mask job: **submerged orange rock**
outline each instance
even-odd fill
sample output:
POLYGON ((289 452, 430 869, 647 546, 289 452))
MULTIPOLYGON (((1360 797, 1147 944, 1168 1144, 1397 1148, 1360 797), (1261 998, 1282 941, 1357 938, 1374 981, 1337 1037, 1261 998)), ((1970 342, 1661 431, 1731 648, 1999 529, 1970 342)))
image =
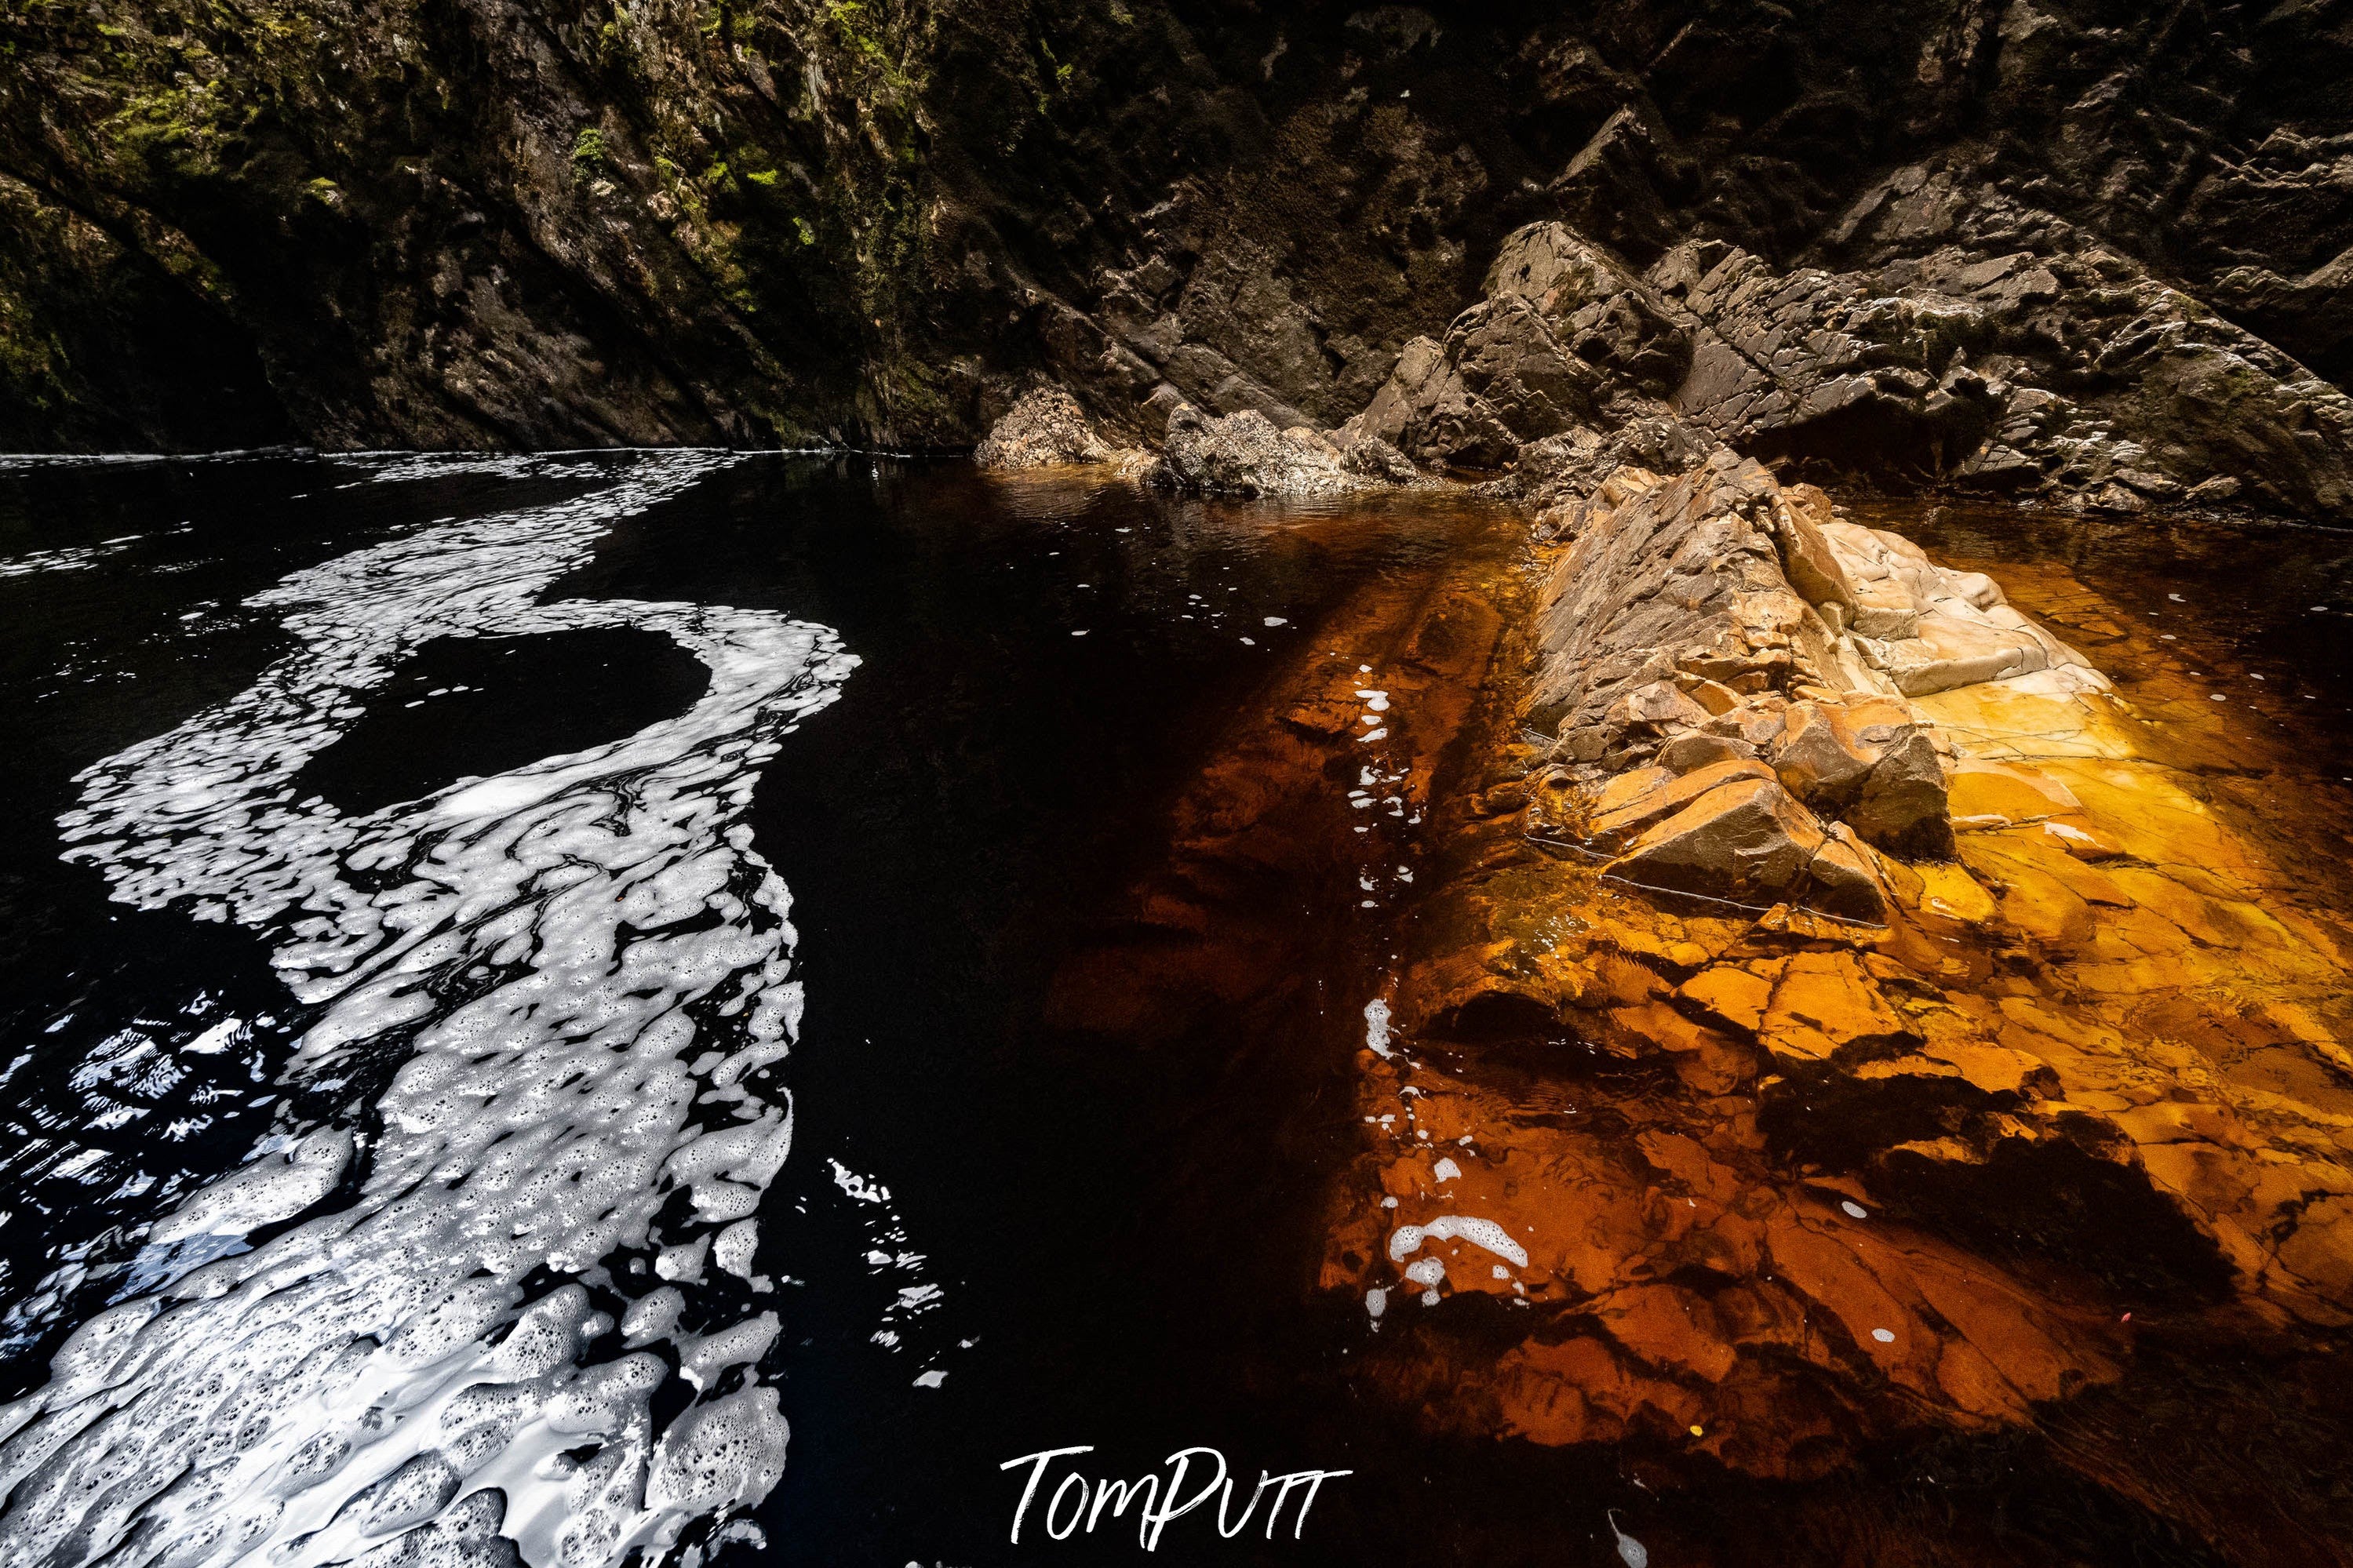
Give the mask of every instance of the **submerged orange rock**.
MULTIPOLYGON (((2223 1333, 2313 1332, 2353 1321, 2353 1018, 2347 924, 2324 878, 2328 833, 2288 794, 2211 788, 2211 769, 2283 768, 2192 704, 2128 700, 1982 575, 1942 572, 1914 548, 1847 524, 1798 531, 1812 595, 1769 581, 1771 527, 1739 522, 1743 505, 1820 512, 1809 497, 1788 508, 1761 473, 1677 490, 1646 526, 1706 532, 1741 564, 1724 597, 1687 572, 1693 641, 1645 609, 1623 658, 1592 629, 1614 613, 1585 584, 1574 658, 1627 673, 1587 697, 1557 655, 1526 691, 1552 742, 1500 708, 1432 795, 1424 866, 1382 994, 1385 1027, 1358 1056, 1359 1154, 1333 1184, 1323 1286, 1359 1299, 1374 1332, 1358 1375, 1449 1430, 1556 1444, 1637 1441, 1770 1477, 1822 1474, 1873 1440, 1907 1432, 1992 1430, 2123 1373, 2137 1321, 2200 1319, 2223 1333), (1874 849, 1833 816, 1784 826, 1795 869, 1735 858, 1718 876, 1643 877, 1644 852, 1722 795, 1771 791, 1797 812, 1852 810, 1871 723, 1929 747, 1939 833, 1874 849), (1840 846, 1875 894, 1862 921, 1823 895, 1823 847, 1840 846), (1808 605, 1844 588, 1887 652, 1808 605), (1770 743, 1801 708, 1824 738, 1777 767, 1770 743), (1731 740, 1733 752, 1675 766, 1679 732, 1731 740)), ((2131 637, 2076 584, 2056 584, 2081 624, 2131 637)), ((1599 504, 1568 558, 1600 561, 1599 504)), ((1518 646, 1498 679, 1546 655, 1518 646)))

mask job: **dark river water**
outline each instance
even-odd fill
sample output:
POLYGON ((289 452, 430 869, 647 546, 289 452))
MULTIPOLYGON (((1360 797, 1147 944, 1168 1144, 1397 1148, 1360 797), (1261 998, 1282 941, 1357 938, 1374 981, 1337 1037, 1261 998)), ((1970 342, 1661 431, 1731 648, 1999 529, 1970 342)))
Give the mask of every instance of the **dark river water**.
MULTIPOLYGON (((16 467, 0 476, 0 1394, 15 1397, 7 1561, 84 1562, 119 1535, 145 1561, 350 1561, 466 1493, 419 1431, 443 1432, 505 1488, 506 1519, 449 1521, 423 1561, 493 1563, 501 1527, 535 1563, 653 1560, 898 1564, 1130 1561, 1134 1531, 1046 1538, 1047 1491, 1068 1471, 1141 1478, 1181 1447, 1215 1448, 1241 1477, 1328 1470, 1307 1518, 1219 1535, 1201 1511, 1171 1521, 1156 1555, 1178 1562, 1629 1563, 1612 1530, 1661 1507, 1609 1455, 1440 1440, 1349 1381, 1362 1311, 1316 1295, 1324 1175, 1345 1156, 1370 952, 1351 867, 1202 893, 1210 915, 1277 931, 1265 970, 1184 1001, 1083 992, 1171 857, 1171 812, 1236 723, 1351 594, 1510 549, 1508 521, 1477 502, 1401 500, 1341 512, 1173 502, 1115 486, 987 479, 964 463, 670 455, 516 459, 251 459, 16 467), (1013 1544, 1026 1454, 1083 1447, 1050 1471, 1013 1544), (617 1367, 594 1396, 552 1393, 572 1362, 617 1367), (260 1155, 265 1176, 189 1195, 260 1155), (492 1411, 468 1386, 521 1390, 492 1411)), ((1911 531, 1956 557, 2060 559, 2305 702, 2315 735, 2343 734, 2353 547, 2285 531, 2180 542, 1939 512, 1911 531)), ((2007 1453, 1986 1459, 1963 1506, 2003 1514, 2039 1563, 2212 1561, 2007 1453)), ((1779 1527, 1763 1488, 1733 1481, 1683 1503, 1719 1542, 1779 1527)), ((1846 1540, 1758 1546, 1755 1561, 1873 1562, 1863 1528, 1846 1540)), ((1922 1509, 1861 1484, 1839 1518, 1922 1509)))

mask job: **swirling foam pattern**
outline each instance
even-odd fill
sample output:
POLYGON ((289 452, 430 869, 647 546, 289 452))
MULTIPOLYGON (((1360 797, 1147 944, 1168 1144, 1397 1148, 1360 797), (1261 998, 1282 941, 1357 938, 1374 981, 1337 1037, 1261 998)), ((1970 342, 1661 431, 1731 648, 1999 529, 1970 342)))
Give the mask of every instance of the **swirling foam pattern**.
POLYGON ((295 996, 322 1009, 286 1070, 318 1088, 365 1063, 402 1063, 360 1132, 324 1129, 197 1192, 150 1235, 164 1288, 84 1321, 55 1357, 49 1384, 0 1413, 0 1560, 13 1564, 461 1563, 602 1564, 666 1556, 690 1521, 757 1502, 781 1476, 786 1426, 756 1363, 779 1330, 771 1311, 695 1336, 678 1325, 717 1269, 743 1276, 727 1299, 755 1295, 756 1209, 791 1141, 790 1100, 758 1070, 786 1055, 800 1013, 786 889, 756 852, 744 816, 760 768, 798 721, 831 701, 856 662, 828 629, 763 613, 681 604, 537 600, 615 519, 645 510, 732 458, 686 452, 638 458, 582 500, 434 527, 294 574, 259 596, 299 646, 240 696, 87 771, 80 806, 63 819, 71 856, 102 868, 120 900, 256 927, 295 996), (295 793, 299 769, 361 714, 361 698, 429 637, 526 635, 618 625, 662 630, 710 666, 710 689, 689 712, 622 739, 354 818, 295 793), (618 1329, 627 1351, 581 1364, 616 1330, 578 1279, 635 1297, 618 1329), (653 1414, 674 1360, 696 1393, 661 1431, 653 1414), (653 1272, 605 1268, 618 1247, 659 1249, 653 1272), (231 1257, 243 1236, 326 1209, 231 1257))

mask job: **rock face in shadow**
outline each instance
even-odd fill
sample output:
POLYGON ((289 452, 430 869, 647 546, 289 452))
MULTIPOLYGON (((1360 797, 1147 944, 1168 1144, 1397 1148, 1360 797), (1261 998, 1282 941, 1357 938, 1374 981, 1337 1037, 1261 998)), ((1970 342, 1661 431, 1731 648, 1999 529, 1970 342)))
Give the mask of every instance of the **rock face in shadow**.
POLYGON ((1422 462, 1473 468, 1521 468, 1523 494, 1570 478, 1598 482, 1618 460, 1634 460, 1679 470, 1715 447, 1714 436, 1682 420, 1658 396, 1681 384, 1689 368, 1694 324, 1680 313, 1670 315, 1657 294, 1619 259, 1558 222, 1526 225, 1505 237, 1485 280, 1485 299, 1459 314, 1440 338, 1419 338, 1406 345, 1388 380, 1348 428, 1378 435, 1422 462))
POLYGON ((2353 369, 2341 284, 2353 237, 2348 37, 2329 5, 2173 15, 2061 3, 1699 10, 1660 0, 1586 12, 1510 5, 1392 26, 1388 12, 1128 3, 834 6, 776 0, 711 17, 652 7, 554 10, 514 0, 225 11, 168 0, 100 0, 0 20, 0 447, 223 445, 297 437, 333 446, 978 440, 1037 377, 1068 387, 1114 447, 1156 441, 1175 404, 1329 432, 1397 383, 1429 433, 1393 441, 1417 460, 1501 468, 1530 441, 1622 427, 1621 391, 1756 454, 1973 483, 2042 485, 2116 503, 2234 480, 2245 503, 2321 514, 2344 504, 2337 386, 2353 369), (1611 264, 1551 266, 1513 236, 1558 221, 1611 264))

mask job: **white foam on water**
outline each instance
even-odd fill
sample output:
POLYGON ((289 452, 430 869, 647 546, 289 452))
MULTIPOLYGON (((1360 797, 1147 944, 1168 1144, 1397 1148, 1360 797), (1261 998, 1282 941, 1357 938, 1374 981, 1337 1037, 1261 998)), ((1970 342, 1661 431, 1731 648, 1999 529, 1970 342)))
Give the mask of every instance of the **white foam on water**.
POLYGON ((1617 1552, 1626 1568, 1649 1568, 1649 1555, 1644 1544, 1618 1529, 1613 1510, 1607 1515, 1609 1526, 1615 1539, 1617 1552))
POLYGON ((545 454, 479 454, 399 453, 359 456, 355 460, 371 468, 374 482, 395 482, 428 479, 470 476, 596 479, 608 472, 591 455, 572 462, 556 461, 545 454))
POLYGON ((89 569, 107 557, 120 552, 127 545, 120 542, 110 545, 59 548, 28 552, 18 556, 0 558, 0 578, 30 575, 37 573, 89 569))
POLYGON ((217 1055, 239 1041, 246 1032, 244 1020, 230 1016, 211 1026, 180 1046, 179 1049, 183 1054, 217 1055))
POLYGON ((830 630, 764 612, 669 603, 539 599, 615 520, 642 511, 732 459, 713 453, 640 457, 582 499, 435 526, 293 574, 253 602, 280 612, 293 650, 237 697, 86 771, 80 805, 62 819, 69 858, 100 867, 121 901, 256 927, 294 995, 322 1009, 285 1071, 326 1089, 365 1062, 402 1062, 361 1131, 318 1130, 198 1190, 152 1232, 154 1289, 82 1322, 54 1357, 49 1384, 0 1412, 0 1562, 143 1567, 501 1562, 503 1535, 533 1568, 661 1561, 692 1521, 756 1503, 781 1477, 787 1428, 756 1362, 776 1336, 772 1312, 693 1337, 678 1329, 695 1295, 751 1273, 755 1209, 791 1145, 791 1100, 755 1071, 786 1055, 801 1013, 786 889, 754 849, 744 816, 760 771, 797 721, 830 702, 855 664, 830 630), (298 770, 346 729, 405 657, 429 637, 540 635, 609 626, 661 630, 710 667, 710 688, 690 711, 617 741, 357 817, 295 792, 298 770), (623 1294, 628 1353, 585 1366, 586 1346, 613 1326, 578 1283, 524 1291, 531 1276, 573 1276, 623 1294), (673 1341, 698 1396, 662 1431, 651 1409, 669 1366, 641 1345, 673 1341), (620 1247, 661 1249, 651 1274, 603 1267, 620 1247), (258 1226, 302 1220, 252 1249, 221 1256, 258 1226), (681 1188, 693 1212, 683 1225, 656 1219, 681 1188))
POLYGON ((1474 1215, 1441 1215, 1421 1225, 1404 1225, 1392 1233, 1387 1251, 1394 1263, 1418 1251, 1426 1240, 1459 1240, 1468 1242, 1524 1268, 1529 1259, 1525 1249, 1499 1223, 1474 1215))

